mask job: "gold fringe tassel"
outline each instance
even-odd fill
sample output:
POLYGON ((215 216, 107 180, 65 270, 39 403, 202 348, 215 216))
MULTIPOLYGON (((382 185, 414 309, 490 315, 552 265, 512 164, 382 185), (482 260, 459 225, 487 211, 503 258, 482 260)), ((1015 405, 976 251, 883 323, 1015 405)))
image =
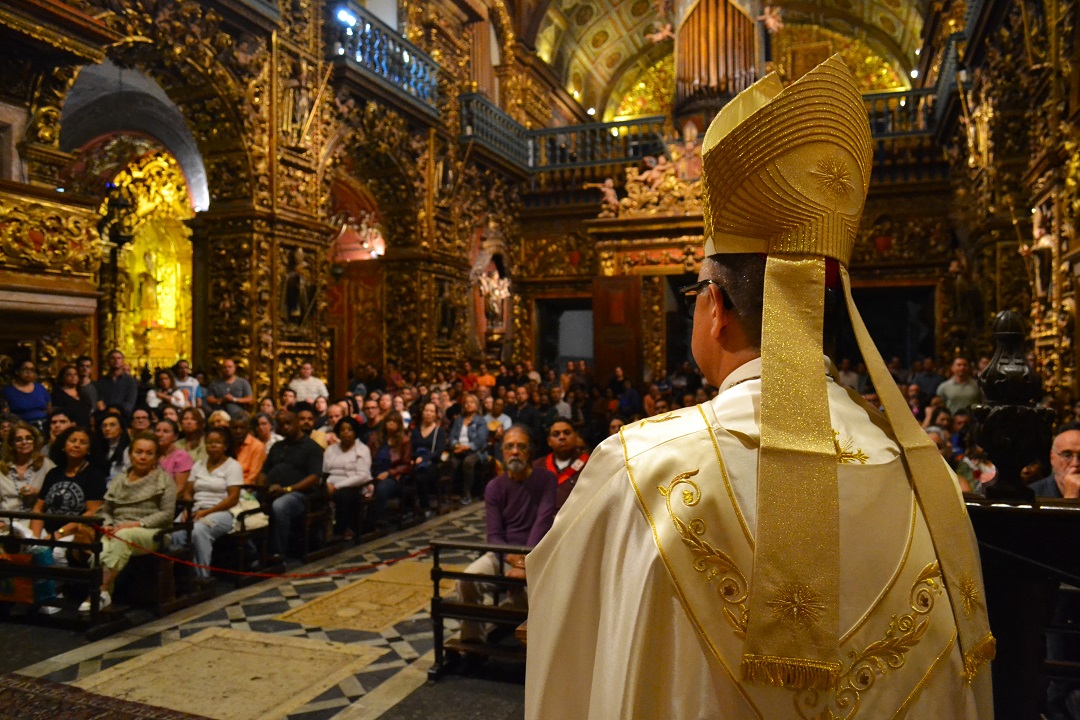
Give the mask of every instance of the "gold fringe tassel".
POLYGON ((972 682, 984 664, 994 659, 996 655, 996 640, 991 634, 987 634, 969 650, 964 654, 964 680, 968 683, 972 682))
POLYGON ((748 682, 802 690, 806 689, 827 690, 836 688, 840 679, 842 665, 838 662, 820 662, 800 658, 754 655, 744 655, 741 664, 743 681, 748 682))

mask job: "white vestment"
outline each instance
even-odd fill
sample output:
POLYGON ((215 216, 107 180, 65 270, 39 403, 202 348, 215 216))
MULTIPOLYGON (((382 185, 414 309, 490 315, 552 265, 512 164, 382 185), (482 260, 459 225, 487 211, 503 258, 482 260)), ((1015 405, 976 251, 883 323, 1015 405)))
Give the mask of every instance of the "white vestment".
MULTIPOLYGON (((839 466, 841 564, 840 625, 842 676, 839 691, 814 693, 740 682, 740 662, 752 576, 760 397, 760 359, 733 371, 714 401, 636 423, 599 445, 549 532, 527 559, 530 599, 525 720, 643 719, 678 720, 763 718, 769 720, 993 718, 988 666, 967 686, 952 612, 929 535, 887 421, 850 390, 828 380, 828 392, 839 466)), ((982 602, 980 570, 972 569, 972 602, 982 602)), ((799 498, 791 497, 791 512, 799 513, 799 498)))

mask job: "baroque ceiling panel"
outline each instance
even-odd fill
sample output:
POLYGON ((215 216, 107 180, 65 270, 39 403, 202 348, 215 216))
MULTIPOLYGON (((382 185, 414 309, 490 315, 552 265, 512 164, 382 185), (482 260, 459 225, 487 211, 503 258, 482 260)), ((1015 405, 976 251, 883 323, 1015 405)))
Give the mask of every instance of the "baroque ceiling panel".
MULTIPOLYGON (((622 96, 636 84, 639 77, 670 51, 670 40, 661 38, 666 20, 661 16, 664 0, 549 0, 542 20, 533 22, 538 28, 535 44, 538 55, 554 69, 568 91, 586 107, 594 107, 604 115, 612 115, 622 96)), ((818 26, 861 42, 904 78, 917 64, 916 50, 921 46, 925 0, 775 0, 772 4, 781 7, 785 23, 818 26)), ((546 6, 540 1, 537 12, 546 6)))
POLYGON ((644 55, 649 54, 655 42, 647 36, 656 31, 657 12, 656 3, 650 0, 552 0, 537 36, 536 46, 538 54, 556 70, 567 89, 586 106, 603 107, 614 83, 631 67, 642 66, 639 71, 651 65, 652 61, 638 62, 644 55))
POLYGON ((863 42, 884 58, 894 63, 897 69, 906 73, 916 65, 916 51, 922 44, 923 16, 921 6, 925 4, 915 0, 874 0, 867 2, 860 0, 777 0, 774 4, 781 8, 785 23, 815 24, 863 42))

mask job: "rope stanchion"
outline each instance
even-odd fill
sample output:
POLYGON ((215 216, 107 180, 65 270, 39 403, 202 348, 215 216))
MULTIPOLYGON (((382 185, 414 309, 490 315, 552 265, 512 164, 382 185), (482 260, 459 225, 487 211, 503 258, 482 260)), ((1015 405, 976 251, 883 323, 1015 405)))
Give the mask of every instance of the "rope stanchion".
POLYGON ((248 577, 300 579, 310 579, 324 577, 333 577, 354 574, 374 569, 381 566, 387 566, 430 554, 432 548, 426 547, 402 556, 360 566, 347 567, 342 569, 309 573, 272 573, 221 568, 201 564, 185 560, 152 550, 117 535, 117 531, 107 528, 102 528, 102 533, 131 547, 139 549, 144 554, 155 556, 177 564, 218 573, 248 577))

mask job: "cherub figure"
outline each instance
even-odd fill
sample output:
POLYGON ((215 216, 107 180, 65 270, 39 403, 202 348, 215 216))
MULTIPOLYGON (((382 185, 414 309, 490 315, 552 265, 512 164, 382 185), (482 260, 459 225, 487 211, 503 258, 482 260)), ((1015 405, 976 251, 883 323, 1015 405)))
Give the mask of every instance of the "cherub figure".
POLYGON ((662 182, 667 171, 672 167, 665 155, 661 155, 656 158, 648 155, 644 160, 649 169, 640 174, 640 178, 649 185, 652 190, 657 190, 662 182))
POLYGON ((654 43, 658 43, 670 38, 675 39, 672 23, 669 22, 662 25, 658 20, 654 24, 655 32, 645 34, 646 39, 654 43))
POLYGON ((599 189, 602 195, 601 206, 602 209, 599 217, 616 217, 619 206, 619 199, 616 192, 613 179, 608 177, 603 183, 586 183, 582 186, 586 189, 594 188, 599 189))
POLYGON ((782 11, 780 7, 771 5, 765 5, 762 10, 762 14, 755 19, 763 23, 768 33, 774 34, 785 27, 782 18, 782 11))

